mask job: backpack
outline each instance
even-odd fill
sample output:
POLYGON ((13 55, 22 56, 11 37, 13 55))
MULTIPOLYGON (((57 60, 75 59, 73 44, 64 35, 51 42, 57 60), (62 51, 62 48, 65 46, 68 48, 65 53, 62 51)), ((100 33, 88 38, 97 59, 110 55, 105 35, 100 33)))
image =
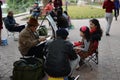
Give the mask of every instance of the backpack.
POLYGON ((37 31, 40 37, 41 36, 47 36, 48 35, 48 31, 45 25, 42 25, 42 27, 41 25, 37 31))
POLYGON ((41 80, 42 79, 44 75, 43 66, 43 60, 36 58, 22 58, 19 60, 14 62, 13 67, 14 65, 13 72, 13 80, 41 80))

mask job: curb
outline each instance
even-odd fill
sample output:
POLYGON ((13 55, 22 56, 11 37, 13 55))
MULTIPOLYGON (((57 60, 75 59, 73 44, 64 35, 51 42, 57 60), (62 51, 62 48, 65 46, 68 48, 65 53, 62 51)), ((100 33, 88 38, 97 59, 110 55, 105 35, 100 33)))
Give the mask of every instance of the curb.
MULTIPOLYGON (((28 15, 29 15, 29 12, 25 12, 25 13, 16 14, 14 15, 15 19, 17 17, 28 15)), ((1 18, 3 19, 4 21, 4 18, 7 16, 5 16, 1 18)))
POLYGON ((18 17, 26 15, 29 15, 29 12, 24 12, 26 13, 22 13, 14 15, 14 17, 18 17))

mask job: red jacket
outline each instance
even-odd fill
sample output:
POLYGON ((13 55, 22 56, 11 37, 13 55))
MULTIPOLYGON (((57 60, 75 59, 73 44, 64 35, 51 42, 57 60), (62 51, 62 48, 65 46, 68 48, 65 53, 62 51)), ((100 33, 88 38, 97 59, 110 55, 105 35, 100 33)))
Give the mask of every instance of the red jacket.
POLYGON ((112 13, 112 11, 115 7, 113 2, 109 0, 105 0, 103 4, 103 9, 106 9, 107 14, 108 13, 112 13))

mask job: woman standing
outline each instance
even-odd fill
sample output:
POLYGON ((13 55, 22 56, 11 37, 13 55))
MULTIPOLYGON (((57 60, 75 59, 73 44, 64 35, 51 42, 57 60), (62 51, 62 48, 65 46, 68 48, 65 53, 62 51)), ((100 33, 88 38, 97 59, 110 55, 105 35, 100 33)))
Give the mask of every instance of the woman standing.
POLYGON ((106 36, 110 36, 109 32, 110 30, 111 25, 113 18, 113 14, 112 14, 115 7, 114 4, 115 3, 110 0, 105 0, 103 4, 103 9, 105 9, 106 13, 105 12, 105 16, 107 23, 106 36))

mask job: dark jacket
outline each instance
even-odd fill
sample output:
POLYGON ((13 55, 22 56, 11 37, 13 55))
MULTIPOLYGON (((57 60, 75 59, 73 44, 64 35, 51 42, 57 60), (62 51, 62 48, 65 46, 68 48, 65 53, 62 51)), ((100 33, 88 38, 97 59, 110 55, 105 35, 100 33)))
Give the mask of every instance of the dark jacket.
POLYGON ((91 40, 94 41, 100 41, 101 39, 101 34, 100 34, 96 32, 95 32, 91 34, 91 40))
POLYGON ((62 16, 57 17, 57 24, 58 28, 68 28, 69 26, 67 19, 62 15, 62 16))
POLYGON ((115 9, 119 9, 120 4, 119 0, 114 0, 115 9))
POLYGON ((16 22, 14 18, 14 17, 7 16, 4 20, 5 27, 6 27, 10 32, 14 26, 15 27, 16 22))
POLYGON ((77 56, 74 50, 73 49, 73 45, 68 41, 66 41, 61 39, 57 39, 53 41, 48 44, 47 51, 48 49, 45 63, 45 70, 49 76, 56 77, 63 77, 68 75, 71 71, 71 69, 69 61, 71 60, 75 60, 77 57, 77 56))
POLYGON ((54 7, 57 8, 62 6, 62 0, 55 0, 54 3, 54 7))

